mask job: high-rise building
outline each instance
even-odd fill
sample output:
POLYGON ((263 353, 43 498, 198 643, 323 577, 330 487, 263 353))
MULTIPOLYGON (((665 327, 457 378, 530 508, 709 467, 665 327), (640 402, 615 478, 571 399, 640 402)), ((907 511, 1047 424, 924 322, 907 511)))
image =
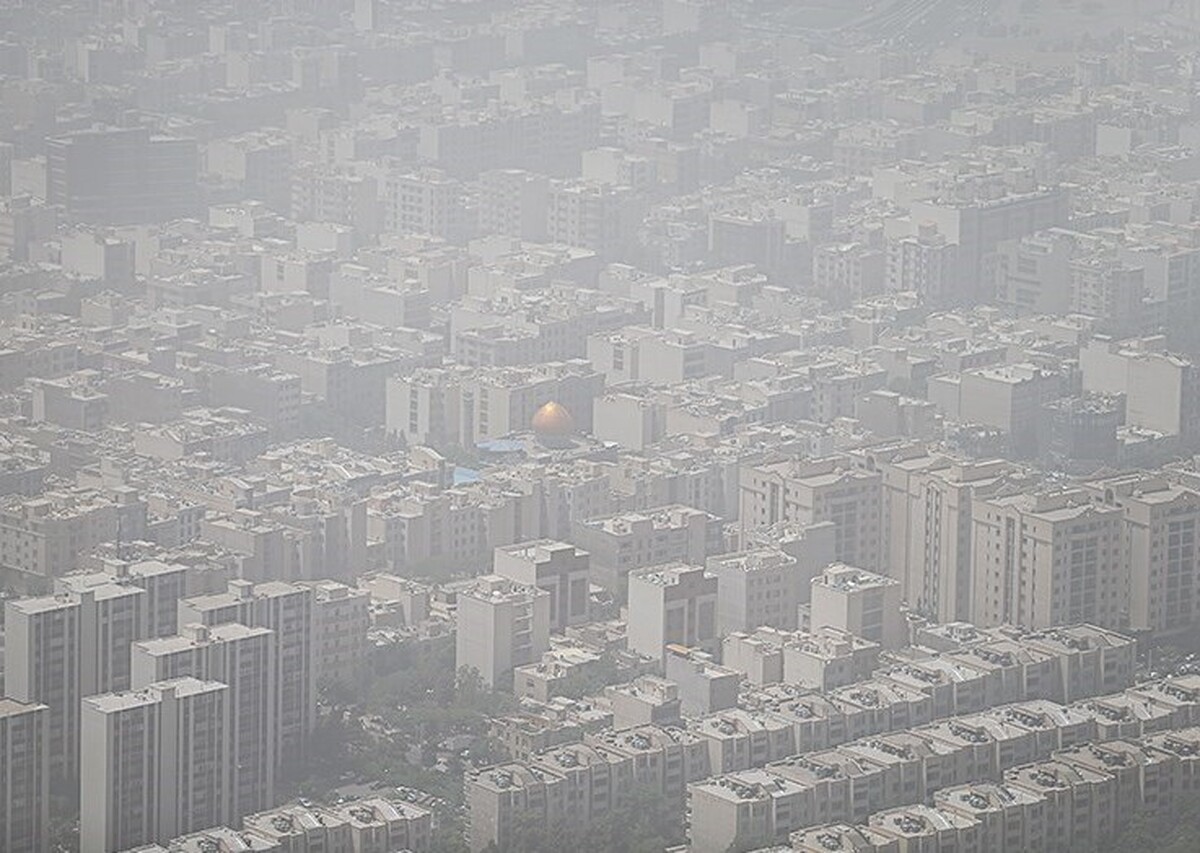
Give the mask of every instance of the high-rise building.
POLYGON ((141 588, 145 593, 145 606, 147 617, 146 636, 153 637, 171 636, 178 632, 177 619, 178 601, 186 596, 188 591, 188 572, 186 566, 176 563, 167 563, 156 560, 141 560, 133 562, 116 562, 106 565, 103 571, 92 573, 65 576, 56 584, 58 591, 77 590, 87 585, 119 584, 141 588))
POLYGON ((79 736, 81 606, 78 601, 67 595, 45 598, 33 598, 7 602, 5 610, 5 692, 16 700, 27 703, 42 703, 48 707, 47 733, 50 771, 54 777, 66 781, 77 776, 79 736))
POLYGON ((550 612, 550 594, 536 586, 521 584, 499 575, 488 575, 479 578, 469 587, 457 594, 456 669, 467 668, 477 671, 486 687, 502 685, 511 678, 514 667, 539 661, 543 653, 549 649, 550 612))
POLYGON ((483 172, 479 177, 478 222, 480 233, 488 235, 504 235, 531 240, 544 240, 547 225, 548 181, 544 175, 517 169, 496 169, 483 172))
POLYGON ((129 650, 130 644, 148 636, 147 594, 144 590, 131 584, 109 583, 93 586, 63 578, 58 585, 80 604, 80 633, 79 664, 81 696, 129 689, 131 682, 129 650))
POLYGON ((144 591, 135 587, 108 584, 47 597, 20 599, 6 603, 5 690, 9 696, 22 702, 37 702, 48 706, 48 740, 51 775, 67 783, 77 777, 79 753, 79 702, 83 696, 130 688, 129 645, 145 636, 144 591))
POLYGON ((922 447, 902 450, 885 458, 879 453, 874 457, 882 476, 884 545, 882 572, 901 581, 903 598, 912 610, 941 622, 968 619, 971 599, 971 526, 973 498, 996 494, 1019 477, 1019 468, 1004 460, 968 461, 930 453, 922 447))
POLYGON ((1023 186, 1004 188, 982 181, 968 183, 963 177, 958 177, 959 193, 913 202, 910 207, 910 222, 934 227, 957 247, 954 275, 955 289, 944 294, 950 301, 965 302, 988 296, 980 292, 985 278, 980 274, 984 259, 1000 242, 1066 223, 1070 209, 1070 192, 1062 187, 1042 188, 1027 180, 1023 186))
POLYGON ((1083 490, 1076 490, 1017 495, 975 500, 972 513, 973 531, 972 622, 983 627, 1009 623, 1033 629, 1086 622, 1109 628, 1122 628, 1129 619, 1129 593, 1128 572, 1123 554, 1123 508, 1097 503, 1083 490))
POLYGON ((49 755, 48 732, 49 710, 46 705, 25 703, 10 698, 0 698, 0 773, 0 848, 9 853, 39 853, 50 848, 48 833, 49 787, 49 755))
POLYGON ((312 590, 307 587, 276 581, 254 584, 243 580, 231 581, 227 592, 189 598, 179 602, 179 622, 184 625, 193 624, 212 626, 235 622, 251 627, 267 628, 275 633, 273 669, 277 676, 278 687, 274 712, 277 738, 276 761, 281 766, 290 764, 306 753, 308 737, 315 723, 316 703, 316 683, 313 677, 313 650, 314 626, 312 590))
POLYGON ((276 670, 275 633, 269 629, 229 623, 210 627, 196 624, 185 626, 181 635, 144 641, 131 646, 133 689, 141 690, 157 682, 188 676, 223 683, 229 688, 230 722, 230 783, 227 790, 229 819, 235 821, 244 815, 271 807, 275 803, 276 737, 276 720, 274 712, 280 675, 276 670))
POLYGON ((112 853, 155 842, 165 842, 180 835, 227 822, 230 751, 229 690, 224 684, 189 677, 156 683, 142 690, 91 696, 82 701, 83 749, 80 769, 87 782, 81 787, 80 844, 82 850, 112 853))
POLYGON ((661 661, 666 653, 666 646, 671 644, 714 651, 718 635, 718 580, 702 567, 678 563, 633 570, 629 575, 628 604, 628 641, 630 650, 661 661))
POLYGON ((588 621, 589 583, 589 554, 571 544, 549 540, 538 540, 497 548, 494 553, 493 572, 523 584, 536 586, 550 594, 550 626, 552 631, 563 631, 566 627, 588 621))
POLYGON ((649 512, 625 512, 614 515, 574 522, 572 539, 591 554, 591 572, 594 580, 616 591, 623 590, 628 572, 634 569, 675 561, 700 564, 709 556, 723 551, 722 522, 717 516, 688 506, 671 505, 659 507, 649 512))
POLYGON ((768 626, 784 630, 794 630, 798 625, 798 606, 809 599, 809 585, 819 568, 802 565, 796 558, 777 548, 765 547, 742 552, 710 557, 707 562, 707 570, 718 579, 718 630, 720 634, 768 626))
POLYGON ((953 293, 954 277, 957 267, 957 245, 949 242, 932 223, 920 223, 916 229, 916 233, 889 241, 887 245, 887 263, 885 275, 885 288, 890 291, 912 291, 935 304, 945 301, 947 296, 953 293))
POLYGON ((809 525, 829 521, 834 524, 834 559, 872 570, 879 568, 881 539, 881 473, 856 466, 845 456, 824 459, 802 462, 792 460, 743 468, 741 476, 739 522, 746 528, 767 526, 786 521, 809 525))
POLYGON ((472 226, 461 182, 436 169, 427 168, 414 171, 396 171, 386 175, 382 183, 380 204, 383 226, 386 231, 406 235, 428 235, 459 243, 471 236, 472 226))
POLYGON ((68 217, 79 221, 110 225, 154 223, 195 214, 199 206, 198 149, 194 139, 152 135, 148 128, 105 128, 73 132, 47 140, 47 202, 63 206, 68 217))
POLYGON ((550 241, 591 250, 605 256, 618 254, 627 248, 637 223, 642 219, 641 199, 628 187, 613 187, 577 180, 551 183, 548 193, 546 234, 550 241))
POLYGON ((1200 493, 1162 478, 1138 474, 1130 474, 1089 483, 1086 487, 1100 502, 1123 510, 1123 549, 1129 588, 1129 630, 1152 631, 1157 635, 1188 631, 1200 616, 1200 493))
POLYGON ((899 581, 850 566, 838 564, 829 567, 812 582, 810 613, 810 629, 835 628, 881 645, 886 649, 897 649, 907 642, 905 617, 901 609, 901 587, 899 581))
POLYGON ((339 683, 349 687, 358 687, 364 674, 367 651, 367 636, 370 625, 370 595, 367 591, 353 588, 332 579, 302 583, 313 591, 312 613, 313 635, 313 680, 316 685, 339 683))

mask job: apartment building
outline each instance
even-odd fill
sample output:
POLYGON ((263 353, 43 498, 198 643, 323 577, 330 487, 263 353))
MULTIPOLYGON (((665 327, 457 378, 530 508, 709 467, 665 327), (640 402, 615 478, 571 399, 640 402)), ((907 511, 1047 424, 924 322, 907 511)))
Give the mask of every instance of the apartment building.
POLYGON ((822 690, 829 690, 867 679, 879 663, 880 645, 831 626, 820 626, 811 631, 781 631, 771 628, 760 628, 750 633, 734 632, 726 635, 722 642, 722 659, 725 665, 745 673, 750 683, 760 685, 778 682, 822 690))
POLYGON ((75 566, 76 555, 106 542, 121 538, 132 540, 144 537, 147 506, 129 490, 114 496, 86 489, 73 488, 48 491, 32 499, 12 494, 0 504, 0 562, 8 569, 45 578, 52 578, 75 566))
POLYGON ((152 842, 162 843, 183 834, 227 823, 230 724, 227 687, 220 683, 187 677, 158 683, 136 692, 107 693, 85 698, 81 704, 82 753, 81 776, 89 782, 81 788, 80 847, 100 853, 115 853, 152 842))
POLYGON ((79 767, 79 703, 83 697, 103 692, 128 689, 131 683, 129 644, 146 636, 145 592, 138 588, 113 583, 47 597, 10 600, 5 604, 5 693, 18 701, 48 706, 47 738, 51 776, 66 783, 77 778, 79 767))
POLYGON ((787 833, 778 829, 807 825, 811 811, 812 789, 792 780, 775 775, 761 769, 730 773, 689 785, 690 834, 693 839, 690 849, 698 853, 722 853, 752 842, 768 843, 786 837, 787 833))
POLYGON ((1086 488, 1098 502, 1122 509, 1124 518, 1122 542, 1129 587, 1129 630, 1152 631, 1157 637, 1187 631, 1200 614, 1200 525, 1200 493, 1159 477, 1128 475, 1087 484, 1086 488))
POLYGON ((490 768, 471 775, 466 782, 468 844, 472 853, 479 853, 493 844, 500 845, 508 843, 512 836, 514 822, 519 818, 547 826, 553 826, 564 820, 565 777, 538 767, 520 763, 511 763, 490 768))
POLYGON ((974 500, 973 515, 972 623, 982 626, 1010 623, 1032 629, 1084 622, 1120 629, 1128 621, 1129 593, 1123 551, 1123 511, 1119 507, 1092 502, 1086 492, 1077 489, 974 500))
POLYGON ((906 448, 892 455, 874 454, 882 479, 882 510, 885 545, 883 572, 901 581, 903 600, 916 612, 944 622, 967 618, 970 612, 972 511, 974 498, 994 494, 1019 476, 1013 464, 1000 460, 973 462, 929 453, 922 448, 906 448))
POLYGON ((262 840, 262 844, 267 850, 276 849, 309 851, 322 850, 332 853, 350 853, 354 850, 349 823, 339 815, 299 803, 290 803, 268 810, 246 816, 242 822, 243 828, 251 837, 262 840))
POLYGON ((788 721, 767 712, 748 711, 740 708, 729 708, 689 721, 688 729, 701 736, 708 746, 710 766, 714 772, 724 773, 761 767, 795 753, 794 733, 788 721))
POLYGON ((148 127, 105 127, 89 130, 78 130, 47 140, 47 202, 62 205, 72 219, 103 224, 127 224, 160 222, 173 218, 193 215, 199 207, 198 154, 196 139, 152 135, 148 127))
POLYGON ((493 573, 528 586, 536 586, 548 593, 550 608, 550 629, 555 632, 561 632, 569 626, 587 622, 589 615, 589 553, 568 543, 546 539, 525 542, 494 549, 493 573))
POLYGON ((603 693, 611 708, 611 725, 614 730, 646 725, 661 726, 678 726, 682 723, 679 687, 675 682, 654 675, 642 675, 627 684, 608 686, 603 693))
POLYGON ((809 599, 811 580, 821 568, 811 564, 803 565, 793 556, 777 548, 759 548, 747 551, 710 557, 705 566, 718 582, 718 625, 721 634, 767 626, 783 630, 793 630, 798 627, 798 606, 809 599))
POLYGON ((313 676, 314 643, 313 591, 307 587, 276 581, 255 584, 242 580, 230 581, 226 592, 188 598, 180 601, 178 618, 181 625, 199 624, 210 627, 236 622, 248 627, 265 628, 275 633, 272 668, 278 678, 273 712, 276 722, 276 760, 279 766, 287 766, 306 753, 316 714, 316 682, 313 676))
POLYGON ((901 849, 919 849, 926 846, 935 849, 973 850, 979 849, 979 825, 970 818, 923 804, 919 804, 889 810, 871 815, 868 825, 883 839, 897 842, 901 849))
POLYGON ((660 661, 664 659, 669 644, 714 651, 718 635, 718 580, 701 567, 680 563, 669 563, 664 565, 632 570, 628 576, 628 643, 631 650, 660 661))
POLYGON ((189 575, 186 565, 156 560, 137 560, 130 562, 115 562, 109 564, 100 572, 66 576, 56 582, 56 592, 63 592, 112 583, 140 588, 145 592, 146 637, 161 637, 174 635, 178 630, 177 617, 178 601, 188 595, 189 575))
POLYGON ((339 684, 352 688, 360 685, 367 672, 366 668, 368 633, 370 625, 370 594, 333 580, 308 581, 301 584, 313 590, 312 602, 313 648, 312 678, 318 686, 339 684))
POLYGON ((712 514, 682 505, 669 505, 645 512, 630 512, 573 523, 572 540, 590 553, 592 580, 622 594, 626 586, 626 577, 631 570, 678 561, 694 565, 702 565, 708 556, 721 551, 723 542, 721 520, 712 514))
POLYGON ((132 689, 140 690, 159 682, 188 676, 207 681, 215 681, 227 685, 230 714, 229 744, 231 767, 227 812, 230 820, 267 808, 274 803, 276 773, 277 721, 274 715, 281 673, 276 670, 279 660, 275 653, 276 634, 269 629, 233 623, 211 625, 189 624, 178 636, 146 640, 131 646, 132 689))
POLYGON ((1004 773, 1004 783, 1025 790, 1043 799, 1048 815, 1046 833, 1050 841, 1046 846, 1046 850, 1078 847, 1083 848, 1094 847, 1116 832, 1116 793, 1112 784, 1113 779, 1107 773, 1065 762, 1056 757, 1029 765, 1010 769, 1004 773))
POLYGON ((37 853, 49 847, 50 774, 48 732, 49 710, 47 706, 0 697, 0 753, 5 759, 0 775, 0 847, 12 853, 37 853))
POLYGON ((681 713, 685 716, 698 716, 735 707, 741 674, 733 669, 717 664, 709 653, 675 645, 668 645, 664 657, 664 672, 667 679, 677 684, 681 713))
POLYGON ((825 569, 823 573, 812 580, 809 625, 813 628, 831 627, 863 638, 890 650, 906 644, 907 634, 904 616, 901 610, 901 586, 898 580, 843 564, 836 564, 825 569))
POLYGON ((1046 853, 1066 849, 1093 848, 1121 830, 1125 815, 1145 811, 1151 814, 1166 814, 1188 795, 1172 781, 1194 771, 1197 730, 1184 729, 1133 741, 1098 741, 1055 752, 1053 756, 1007 769, 1000 779, 949 785, 934 792, 932 805, 907 805, 875 812, 857 826, 833 823, 792 832, 788 849, 804 851, 889 851, 940 849, 1046 853))
POLYGON ((493 574, 480 577, 457 594, 456 667, 476 670, 486 687, 501 686, 511 682, 514 667, 537 662, 550 646, 550 594, 537 586, 522 584, 505 577, 493 574))
POLYGON ((741 473, 739 521, 747 527, 760 527, 789 522, 811 525, 828 521, 834 524, 834 559, 870 570, 878 569, 881 559, 881 474, 877 471, 865 470, 846 458, 839 457, 807 462, 788 461, 745 467, 741 473))
POLYGON ((670 802, 683 805, 688 784, 711 775, 709 746, 704 738, 689 729, 649 726, 641 726, 618 731, 610 730, 585 734, 584 743, 608 748, 629 757, 633 761, 635 783, 648 786, 661 793, 670 802))
POLYGON ((350 849, 356 853, 389 853, 396 850, 422 851, 430 848, 432 837, 432 811, 398 798, 390 799, 379 796, 372 796, 321 810, 323 819, 331 823, 342 821, 349 829, 350 849))

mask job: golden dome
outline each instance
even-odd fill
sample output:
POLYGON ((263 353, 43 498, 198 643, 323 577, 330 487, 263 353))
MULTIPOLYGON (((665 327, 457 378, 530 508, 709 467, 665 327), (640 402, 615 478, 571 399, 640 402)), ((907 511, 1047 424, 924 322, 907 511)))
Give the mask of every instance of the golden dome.
POLYGON ((539 408, 531 420, 531 427, 536 434, 544 436, 565 436, 570 434, 574 428, 573 418, 567 409, 559 403, 551 401, 539 408))

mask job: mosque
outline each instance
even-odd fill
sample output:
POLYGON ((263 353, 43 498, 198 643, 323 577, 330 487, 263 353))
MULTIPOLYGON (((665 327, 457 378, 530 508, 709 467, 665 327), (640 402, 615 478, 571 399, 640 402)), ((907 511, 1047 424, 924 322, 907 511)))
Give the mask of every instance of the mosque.
POLYGON ((568 410, 562 405, 554 400, 543 405, 536 411, 531 420, 531 428, 534 434, 541 440, 562 441, 568 439, 575 431, 574 419, 568 410))
POLYGON ((568 455, 591 455, 601 449, 601 445, 580 432, 574 417, 566 406, 557 401, 549 401, 540 406, 530 418, 528 429, 503 437, 480 442, 475 446, 486 462, 512 462, 519 459, 530 461, 550 461, 568 455))

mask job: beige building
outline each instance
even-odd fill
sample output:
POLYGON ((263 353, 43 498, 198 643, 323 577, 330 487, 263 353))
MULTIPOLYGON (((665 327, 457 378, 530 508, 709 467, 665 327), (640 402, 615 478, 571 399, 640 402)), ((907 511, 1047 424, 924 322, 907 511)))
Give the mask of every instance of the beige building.
POLYGON ((243 821, 243 829, 254 838, 262 839, 266 850, 310 851, 318 850, 330 853, 354 853, 353 843, 349 823, 336 814, 314 807, 293 803, 247 816, 243 821))
POLYGON ((87 695, 130 688, 129 644, 146 636, 145 592, 137 587, 106 584, 49 597, 10 600, 5 608, 5 692, 21 702, 36 702, 48 706, 48 742, 52 777, 68 783, 77 777, 79 756, 79 701, 87 695))
POLYGON ((346 803, 323 810, 323 814, 329 815, 348 826, 352 853, 390 853, 397 850, 419 851, 429 849, 432 833, 432 813, 426 808, 399 800, 375 796, 346 803))
POLYGON ((503 686, 511 682, 514 667, 537 662, 549 648, 550 620, 550 594, 536 586, 522 584, 498 575, 487 575, 476 579, 468 588, 460 591, 457 596, 456 669, 468 668, 477 671, 486 687, 503 686))
POLYGON ((469 848, 474 853, 480 853, 491 844, 503 845, 509 842, 516 820, 530 821, 537 825, 553 825, 564 818, 565 781, 564 776, 522 763, 512 763, 489 768, 472 775, 466 780, 467 835, 469 848))
POLYGON ((27 703, 0 697, 0 755, 5 756, 0 771, 0 848, 11 853, 38 853, 49 848, 50 779, 48 732, 49 710, 46 705, 27 703))
MULTIPOLYGON (((849 818, 866 824, 855 827, 842 824, 811 826, 818 821, 805 820, 806 829, 791 833, 789 849, 810 853, 925 850, 994 851, 1001 853, 1049 853, 1069 849, 1096 849, 1123 830, 1129 814, 1167 815, 1189 796, 1183 779, 1191 780, 1195 771, 1198 730, 1186 728, 1138 740, 1095 741, 1056 751, 1053 755, 1007 768, 1000 778, 948 784, 933 794, 933 805, 903 805, 876 811, 868 817, 849 818)), ((833 761, 824 763, 826 780, 809 788, 823 794, 825 788, 842 788, 862 777, 855 774, 864 767, 833 761)), ((790 777, 804 778, 805 764, 791 764, 770 768, 790 777)), ((722 805, 713 801, 710 808, 719 809, 722 805)), ((894 789, 884 800, 896 796, 894 789)), ((806 762, 815 769, 817 761, 806 762)))
POLYGON ((77 555, 106 542, 121 538, 130 541, 144 535, 147 506, 128 490, 115 497, 85 489, 72 489, 45 493, 33 498, 10 494, 0 505, 0 563, 7 568, 42 577, 53 577, 74 566, 77 555))
POLYGON ((575 686, 581 683, 579 679, 586 678, 601 667, 601 656, 593 651, 574 645, 564 643, 545 652, 537 662, 515 666, 512 675, 512 694, 518 698, 527 698, 543 703, 549 703, 556 697, 569 692, 575 686))
POLYGON ((730 708, 688 722, 689 729, 702 737, 708 746, 710 766, 714 772, 724 773, 761 767, 775 761, 781 760, 795 753, 795 742, 793 729, 787 720, 768 712, 750 711, 738 708, 730 708))
POLYGON ((907 642, 907 630, 901 606, 901 587, 899 581, 843 564, 829 566, 820 576, 812 580, 809 625, 814 629, 832 627, 878 644, 887 649, 896 649, 907 642))
POLYGON ((777 548, 760 548, 749 551, 709 557, 706 568, 718 581, 718 623, 720 633, 751 630, 763 625, 791 631, 798 626, 798 605, 808 600, 811 580, 822 567, 813 564, 803 565, 796 558, 777 548))
POLYGON ((1004 781, 1007 785, 1027 791, 1045 800, 1047 816, 1046 831, 1048 837, 1060 839, 1056 849, 1093 849, 1117 832, 1116 791, 1113 777, 1104 772, 1078 766, 1059 760, 1052 759, 1011 769, 1004 773, 1004 781))
POLYGON ((733 708, 737 705, 741 673, 716 663, 711 655, 705 652, 675 645, 668 645, 664 657, 664 673, 667 679, 677 684, 681 713, 688 717, 702 715, 733 708))
POLYGON ((726 774, 689 785, 688 793, 691 822, 689 827, 690 849, 696 853, 722 853, 748 843, 763 844, 786 839, 788 828, 808 825, 811 812, 812 789, 796 782, 759 769, 726 774))
POLYGON ((227 792, 229 819, 236 821, 244 815, 267 808, 275 802, 277 723, 275 713, 280 675, 276 670, 275 633, 265 628, 228 623, 211 626, 188 624, 178 636, 148 640, 133 644, 131 648, 133 690, 142 690, 157 682, 188 676, 225 684, 229 690, 231 783, 227 792))
POLYGON ((931 849, 938 850, 942 849, 968 851, 981 849, 979 845, 979 823, 967 816, 921 804, 893 809, 872 815, 867 825, 885 839, 895 839, 902 850, 931 849))
POLYGON ((1123 555, 1123 511, 1116 506, 1094 503, 1082 489, 975 500, 973 507, 974 553, 971 621, 982 627, 1009 623, 1028 628, 1042 628, 1086 622, 1105 627, 1121 628, 1128 620, 1129 602, 1128 572, 1123 555))
POLYGON ((185 565, 151 559, 128 562, 113 562, 105 565, 103 571, 68 575, 56 581, 55 592, 78 592, 90 586, 100 586, 113 583, 137 587, 145 591, 145 607, 147 614, 147 637, 172 636, 178 632, 177 615, 178 601, 187 596, 189 589, 189 572, 185 565))
POLYGON ((278 689, 273 713, 276 719, 276 761, 281 767, 289 765, 306 753, 310 734, 316 721, 316 682, 313 676, 314 643, 313 591, 307 587, 276 581, 255 584, 242 580, 230 581, 227 592, 188 598, 179 603, 179 622, 184 625, 197 624, 211 627, 236 622, 250 627, 267 628, 275 633, 273 669, 277 676, 278 689))
POLYGON ((1172 437, 1194 432, 1197 401, 1196 391, 1195 366, 1186 359, 1165 351, 1165 341, 1160 338, 1145 338, 1118 342, 1097 335, 1079 350, 1079 359, 1083 390, 1125 395, 1125 424, 1172 437))
POLYGON ((735 631, 724 635, 721 642, 721 658, 723 665, 742 673, 748 682, 753 685, 773 684, 783 681, 783 646, 791 634, 772 628, 761 628, 752 632, 735 631))
POLYGON ((817 826, 793 832, 789 839, 790 849, 802 853, 885 853, 900 853, 899 840, 894 837, 884 835, 871 827, 840 823, 817 826))
POLYGON ((317 686, 340 684, 351 687, 359 686, 366 675, 367 636, 370 625, 370 594, 330 579, 301 583, 313 591, 312 605, 313 645, 313 679, 317 686))
POLYGON ((681 721, 679 687, 675 682, 654 675, 643 675, 628 684, 608 686, 604 692, 612 711, 612 729, 617 730, 645 725, 664 726, 678 726, 681 721))
POLYGON ((596 746, 604 746, 630 758, 634 767, 634 779, 637 784, 644 784, 661 793, 670 802, 683 806, 688 784, 712 775, 709 759, 710 752, 706 739, 688 729, 642 726, 618 731, 610 730, 585 734, 583 742, 596 746))
POLYGON ((866 680, 878 664, 881 647, 879 643, 833 626, 824 625, 807 632, 798 632, 783 645, 783 680, 787 683, 828 690, 866 680))
POLYGON ((669 505, 646 512, 628 512, 574 523, 572 540, 590 553, 592 579, 617 593, 623 593, 626 583, 626 577, 631 570, 678 561, 700 566, 708 556, 723 551, 722 523, 717 516, 687 506, 669 505))
POLYGON ((1044 368, 1027 363, 990 366, 962 372, 959 377, 957 411, 945 413, 950 417, 963 423, 997 428, 1006 435, 1011 452, 1021 456, 1032 455, 1037 449, 1038 429, 1044 403, 1061 395, 1064 382, 1061 376, 1044 368))
POLYGON ((114 853, 152 842, 164 842, 183 834, 227 822, 230 726, 227 687, 217 682, 185 678, 157 683, 137 692, 109 693, 85 698, 82 703, 82 736, 81 776, 89 782, 81 787, 80 824, 80 847, 98 853, 114 853))
POLYGON ((810 525, 828 521, 834 524, 834 559, 873 570, 880 566, 882 537, 881 516, 881 477, 878 471, 865 470, 846 458, 839 457, 808 462, 788 461, 749 467, 742 469, 739 520, 745 527, 762 527, 784 522, 795 522, 810 525))
POLYGON ((1122 545, 1127 565, 1129 592, 1129 630, 1152 631, 1157 635, 1176 633, 1191 629, 1200 617, 1200 493, 1157 477, 1137 475, 1128 475, 1088 484, 1087 488, 1097 500, 1123 511, 1122 545))
POLYGON ((562 776, 565 790, 564 804, 565 818, 568 823, 584 824, 604 818, 614 810, 628 804, 634 779, 634 763, 631 756, 601 745, 577 743, 564 745, 534 757, 531 762, 533 768, 562 776))
POLYGON ((810 631, 781 631, 771 628, 761 628, 751 633, 733 632, 725 636, 722 643, 722 660, 724 665, 744 673, 750 683, 759 685, 779 682, 821 690, 832 689, 867 679, 878 664, 880 648, 878 644, 830 626, 823 626, 810 631))
POLYGON ((537 540, 494 549, 493 573, 529 586, 536 586, 549 594, 551 631, 560 632, 569 626, 588 621, 589 583, 589 554, 568 543, 549 540, 537 540))
POLYGON ((660 661, 664 659, 667 646, 672 644, 714 651, 718 634, 717 610, 718 598, 718 581, 703 568, 682 563, 669 564, 634 570, 628 575, 628 643, 631 650, 660 661))
POLYGON ((1000 460, 973 462, 930 453, 921 447, 905 447, 891 454, 872 454, 882 478, 882 519, 884 544, 881 571, 901 581, 904 600, 913 611, 942 622, 968 618, 971 604, 971 527, 973 498, 991 495, 1019 476, 1013 464, 1000 460))
POLYGON ((979 824, 979 849, 1004 853, 1021 853, 1043 849, 1047 839, 1046 828, 1045 799, 1035 791, 993 781, 982 781, 942 789, 935 793, 934 803, 942 813, 953 813, 975 821, 979 824))

